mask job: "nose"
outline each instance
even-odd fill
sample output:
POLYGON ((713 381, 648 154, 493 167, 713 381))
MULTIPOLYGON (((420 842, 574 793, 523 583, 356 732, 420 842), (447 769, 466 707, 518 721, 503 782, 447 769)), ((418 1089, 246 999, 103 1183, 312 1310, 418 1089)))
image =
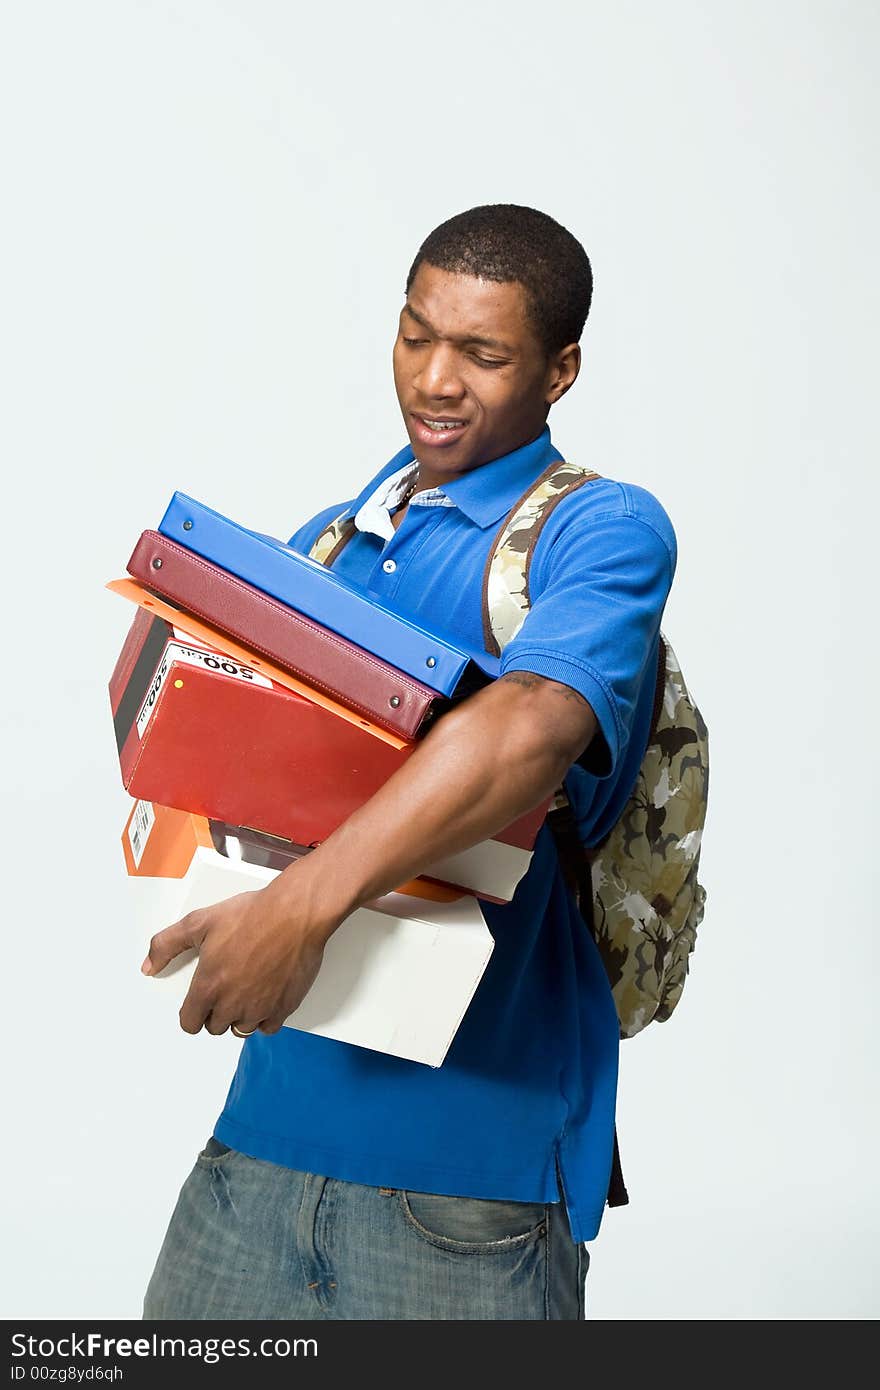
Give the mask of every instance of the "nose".
POLYGON ((460 399, 464 394, 464 388, 457 366, 457 355, 451 345, 439 342, 431 345, 413 383, 425 398, 438 399, 460 399))

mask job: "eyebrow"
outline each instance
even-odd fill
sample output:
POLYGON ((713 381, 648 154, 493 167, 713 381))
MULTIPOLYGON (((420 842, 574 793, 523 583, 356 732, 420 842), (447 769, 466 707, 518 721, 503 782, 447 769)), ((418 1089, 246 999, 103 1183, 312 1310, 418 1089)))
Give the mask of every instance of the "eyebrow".
POLYGON ((464 344, 474 344, 498 350, 514 356, 516 351, 508 344, 500 340, 469 334, 459 336, 438 334, 434 327, 407 302, 404 306, 404 310, 418 323, 437 337, 442 339, 445 335, 452 341, 464 344))

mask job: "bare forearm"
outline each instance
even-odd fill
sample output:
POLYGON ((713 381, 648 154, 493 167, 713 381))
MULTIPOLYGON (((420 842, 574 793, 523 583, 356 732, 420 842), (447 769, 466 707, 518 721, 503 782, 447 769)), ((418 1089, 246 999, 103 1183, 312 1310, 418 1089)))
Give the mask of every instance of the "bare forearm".
POLYGON ((352 910, 423 871, 428 864, 464 849, 496 833, 552 793, 593 732, 596 723, 588 704, 566 687, 525 675, 494 684, 443 718, 403 767, 303 863, 288 870, 291 892, 305 887, 301 877, 305 870, 319 915, 332 923, 347 916, 352 910))

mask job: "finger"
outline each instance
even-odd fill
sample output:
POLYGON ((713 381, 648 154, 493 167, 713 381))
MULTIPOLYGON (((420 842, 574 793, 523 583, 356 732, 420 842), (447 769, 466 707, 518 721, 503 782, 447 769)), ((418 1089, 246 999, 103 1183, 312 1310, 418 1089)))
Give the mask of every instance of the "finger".
POLYGON ((279 1032, 284 1023, 285 1018, 289 1015, 285 1014, 282 1016, 273 1016, 262 1021, 259 1025, 259 1030, 266 1035, 273 1035, 279 1032))
POLYGON ((207 1031, 217 1037, 230 1029, 235 1037, 254 1034, 259 1029, 259 1020, 253 1021, 244 1020, 228 1008, 215 1005, 206 1017, 204 1025, 207 1031))
POLYGON ((197 1034, 205 1024, 211 1013, 214 1002, 214 995, 199 977, 198 968, 179 1012, 180 1027, 188 1033, 197 1034))
POLYGON ((207 1013, 204 1023, 204 1026, 207 1032, 213 1035, 218 1036, 224 1033, 229 1029, 231 1021, 224 1015, 214 1009, 207 1013))
POLYGON ((201 914, 193 912, 189 914, 178 922, 154 935, 151 940, 148 953, 141 967, 143 974, 155 975, 184 950, 199 946, 204 936, 205 924, 201 914))

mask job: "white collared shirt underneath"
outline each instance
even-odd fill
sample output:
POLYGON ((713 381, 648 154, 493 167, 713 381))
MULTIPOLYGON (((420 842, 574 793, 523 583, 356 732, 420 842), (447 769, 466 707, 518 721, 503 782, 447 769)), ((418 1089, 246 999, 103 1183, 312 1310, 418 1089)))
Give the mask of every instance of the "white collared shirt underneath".
MULTIPOLYGON (((410 484, 417 475, 419 466, 417 461, 413 461, 383 481, 357 511, 354 518, 356 528, 363 532, 370 532, 387 541, 393 538, 395 531, 391 518, 392 511, 400 504, 410 484)), ((409 505, 453 507, 453 501, 438 487, 417 493, 410 501, 409 505)))

